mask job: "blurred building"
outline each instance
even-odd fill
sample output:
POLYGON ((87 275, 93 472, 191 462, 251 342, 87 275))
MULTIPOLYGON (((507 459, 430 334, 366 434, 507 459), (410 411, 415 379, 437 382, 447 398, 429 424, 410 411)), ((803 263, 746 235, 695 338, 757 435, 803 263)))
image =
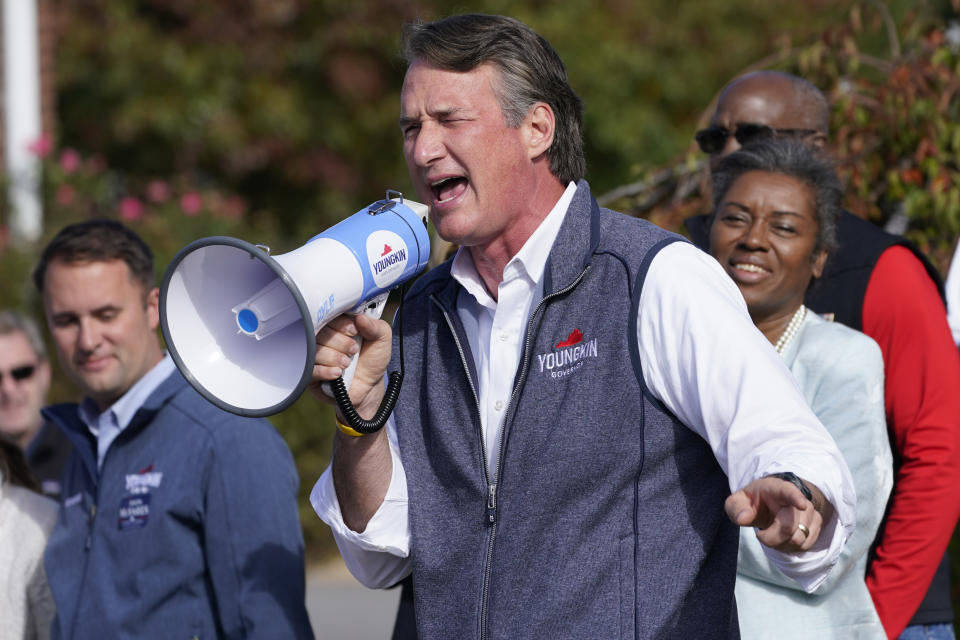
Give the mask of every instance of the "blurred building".
POLYGON ((55 69, 56 19, 53 0, 0 0, 2 7, 0 14, 0 140, 0 162, 9 205, 2 208, 5 213, 0 222, 15 234, 34 240, 41 231, 41 215, 39 192, 39 157, 52 147, 56 129, 55 69))

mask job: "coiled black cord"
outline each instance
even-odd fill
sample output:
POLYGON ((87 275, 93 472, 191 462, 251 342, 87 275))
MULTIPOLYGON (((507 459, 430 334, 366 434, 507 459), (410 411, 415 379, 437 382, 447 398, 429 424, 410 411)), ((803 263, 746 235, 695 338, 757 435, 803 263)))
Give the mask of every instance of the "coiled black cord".
POLYGON ((377 432, 384 426, 398 399, 404 375, 403 332, 402 320, 403 302, 406 291, 406 284, 400 288, 401 299, 397 314, 397 329, 399 336, 400 369, 389 374, 388 384, 383 398, 375 414, 371 420, 366 420, 358 414, 351 400, 342 376, 330 383, 334 398, 339 408, 347 426, 360 433, 367 435, 377 432))

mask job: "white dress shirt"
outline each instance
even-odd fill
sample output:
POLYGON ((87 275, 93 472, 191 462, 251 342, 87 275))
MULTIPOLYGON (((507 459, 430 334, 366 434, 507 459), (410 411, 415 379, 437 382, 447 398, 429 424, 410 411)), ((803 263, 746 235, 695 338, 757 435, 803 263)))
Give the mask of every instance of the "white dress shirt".
MULTIPOLYGON (((812 550, 800 555, 766 549, 772 562, 807 591, 815 590, 835 562, 854 525, 855 495, 847 466, 831 437, 810 410, 790 373, 768 340, 753 326, 739 290, 713 258, 688 243, 676 242, 660 250, 650 264, 639 303, 637 330, 644 380, 650 392, 683 423, 707 440, 733 491, 764 475, 789 470, 818 486, 837 511, 812 550)), ((457 300, 457 310, 466 330, 478 373, 481 418, 488 468, 493 474, 504 409, 508 403, 521 353, 523 335, 531 309, 543 296, 543 269, 576 187, 571 183, 553 209, 505 268, 496 301, 488 294, 467 250, 458 251, 450 274, 464 287, 457 300)), ((384 501, 362 534, 352 531, 343 523, 329 467, 310 493, 315 512, 330 526, 347 567, 360 582, 372 588, 390 586, 410 573, 406 480, 397 448, 396 427, 391 417, 386 425, 393 463, 392 479, 384 501)))

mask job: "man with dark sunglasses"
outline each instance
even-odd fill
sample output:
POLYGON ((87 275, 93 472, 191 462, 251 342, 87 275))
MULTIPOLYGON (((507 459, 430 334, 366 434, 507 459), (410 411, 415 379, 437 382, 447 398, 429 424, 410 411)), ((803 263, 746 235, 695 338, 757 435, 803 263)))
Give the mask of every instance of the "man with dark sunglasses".
POLYGON ((804 141, 821 149, 826 145, 829 122, 829 110, 826 100, 816 87, 802 79, 774 72, 758 72, 734 80, 722 91, 709 126, 694 135, 701 150, 710 155, 712 162, 738 149, 751 140, 775 136, 790 137, 804 141))
POLYGON ((712 155, 722 151, 731 137, 741 146, 745 145, 752 141, 775 137, 795 137, 799 138, 817 135, 817 129, 776 128, 768 125, 749 122, 736 123, 731 129, 721 125, 713 125, 697 132, 695 138, 700 149, 705 153, 712 155))
MULTIPOLYGON (((885 405, 895 462, 895 481, 886 519, 875 542, 875 555, 865 580, 885 629, 890 638, 953 638, 948 559, 945 552, 960 513, 960 417, 960 364, 946 319, 941 280, 934 267, 912 244, 844 211, 838 225, 839 250, 831 254, 821 278, 808 292, 805 305, 828 318, 862 331, 878 342, 885 361, 885 405)), ((824 95, 808 81, 785 73, 762 71, 741 76, 727 85, 721 93, 710 127, 695 135, 702 150, 710 155, 711 165, 755 135, 792 135, 822 149, 827 143, 829 108, 824 95)), ((687 220, 687 228, 697 245, 706 248, 707 215, 687 220)))
POLYGON ((54 425, 45 423, 40 411, 44 404, 50 384, 51 372, 44 343, 37 325, 28 317, 12 310, 0 310, 0 434, 12 440, 24 451, 31 470, 39 481, 44 495, 59 499, 61 473, 73 446, 54 425))

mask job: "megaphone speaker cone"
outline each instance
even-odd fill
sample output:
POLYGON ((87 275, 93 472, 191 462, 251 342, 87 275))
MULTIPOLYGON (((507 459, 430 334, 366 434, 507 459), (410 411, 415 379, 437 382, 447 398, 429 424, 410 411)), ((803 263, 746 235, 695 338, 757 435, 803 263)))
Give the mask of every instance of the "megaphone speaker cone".
POLYGON ((169 351, 178 367, 202 395, 221 408, 240 415, 263 416, 275 414, 296 400, 309 382, 316 349, 311 314, 299 291, 281 265, 258 247, 235 238, 211 237, 189 244, 174 259, 166 273, 161 288, 161 329, 169 351), (237 309, 268 288, 275 304, 286 311, 269 331, 263 330, 263 322, 251 308, 237 309))
POLYGON ((161 327, 168 348, 179 369, 195 388, 217 406, 242 416, 272 416, 293 403, 310 382, 316 350, 315 333, 327 322, 343 312, 359 312, 368 303, 414 277, 427 265, 431 246, 426 227, 426 206, 400 198, 381 200, 361 210, 291 252, 274 257, 253 244, 230 237, 211 237, 193 242, 176 255, 164 275, 160 298, 161 327))

